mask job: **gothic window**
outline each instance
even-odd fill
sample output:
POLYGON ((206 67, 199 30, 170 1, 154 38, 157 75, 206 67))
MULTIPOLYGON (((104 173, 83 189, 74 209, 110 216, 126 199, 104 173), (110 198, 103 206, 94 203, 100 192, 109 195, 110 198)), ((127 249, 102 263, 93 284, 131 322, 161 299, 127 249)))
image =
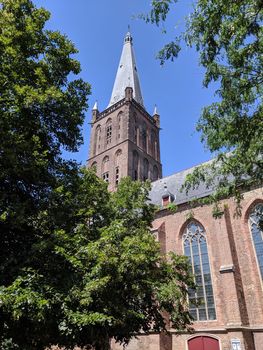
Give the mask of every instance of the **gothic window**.
POLYGON ((137 116, 135 112, 134 115, 134 125, 133 140, 136 145, 140 144, 139 143, 138 140, 139 135, 137 121, 137 116))
POLYGON ((158 147, 157 140, 155 137, 154 146, 154 157, 157 161, 158 159, 158 147))
POLYGON ((142 148, 145 150, 147 150, 147 132, 145 122, 142 129, 142 148))
POLYGON ((109 145, 111 143, 112 137, 112 123, 111 119, 109 119, 106 124, 106 145, 109 145))
POLYGON ((103 180, 108 183, 109 181, 109 172, 104 172, 102 176, 103 180))
POLYGON ((158 169, 156 165, 154 165, 153 168, 153 181, 154 181, 158 180, 159 176, 158 169))
POLYGON ((99 154, 100 149, 101 139, 101 127, 99 124, 96 128, 95 133, 94 146, 93 153, 95 156, 98 152, 99 154))
POLYGON ((123 112, 120 112, 117 117, 118 126, 117 129, 117 135, 118 133, 117 138, 119 139, 121 138, 122 126, 122 124, 123 112))
POLYGON ((148 179, 149 175, 148 176, 149 172, 149 161, 145 158, 143 162, 143 175, 144 173, 143 178, 143 180, 146 181, 148 179))
POLYGON ((109 158, 110 157, 106 156, 103 158, 102 165, 102 177, 104 181, 109 182, 109 158))
POLYGON ((119 168, 118 165, 115 169, 115 182, 116 188, 118 186, 119 182, 119 168))
POLYGON ((139 156, 137 152, 138 151, 133 151, 133 172, 132 176, 133 180, 138 180, 138 176, 139 164, 139 156))
POLYGON ((138 144, 138 128, 136 124, 134 127, 134 141, 137 146, 138 144))
POLYGON ((96 174, 97 172, 97 162, 93 162, 91 166, 91 170, 92 168, 96 174))
POLYGON ((197 321, 212 320, 216 319, 213 291, 208 252, 207 249, 206 234, 202 226, 195 221, 191 221, 187 226, 183 234, 184 253, 189 259, 197 287, 196 290, 189 290, 189 311, 193 318, 197 321))
POLYGON ((155 149, 156 145, 155 147, 156 141, 156 135, 154 131, 155 130, 151 130, 151 143, 150 141, 151 147, 151 154, 156 160, 155 153, 155 149))
POLYGON ((263 218, 263 204, 261 203, 257 205, 256 205, 253 210, 250 214, 249 219, 249 223, 253 240, 255 250, 259 267, 261 275, 262 280, 263 278, 263 234, 262 225, 260 228, 260 223, 262 222, 263 218))
POLYGON ((117 187, 119 183, 120 177, 120 161, 122 152, 120 149, 116 151, 115 156, 115 186, 117 187))

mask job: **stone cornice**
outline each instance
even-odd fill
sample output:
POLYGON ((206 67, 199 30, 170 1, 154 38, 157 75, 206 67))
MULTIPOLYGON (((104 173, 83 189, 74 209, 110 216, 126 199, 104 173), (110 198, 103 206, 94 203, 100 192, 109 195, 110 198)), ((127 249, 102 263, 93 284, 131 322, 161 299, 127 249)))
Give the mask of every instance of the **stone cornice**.
MULTIPOLYGON (((109 107, 103 111, 99 113, 94 123, 91 124, 93 124, 107 116, 115 111, 125 104, 127 102, 125 98, 124 98, 113 105, 109 107)), ((158 129, 151 115, 145 110, 143 106, 142 106, 137 102, 133 99, 132 99, 130 103, 146 117, 146 119, 150 122, 158 129)))
POLYGON ((125 98, 123 98, 123 99, 119 101, 113 105, 104 110, 103 112, 99 113, 97 118, 95 122, 96 122, 102 119, 116 110, 120 107, 124 105, 125 103, 125 98))
POLYGON ((157 127, 151 115, 137 102, 133 99, 132 100, 132 105, 136 107, 147 119, 148 120, 155 126, 157 127))

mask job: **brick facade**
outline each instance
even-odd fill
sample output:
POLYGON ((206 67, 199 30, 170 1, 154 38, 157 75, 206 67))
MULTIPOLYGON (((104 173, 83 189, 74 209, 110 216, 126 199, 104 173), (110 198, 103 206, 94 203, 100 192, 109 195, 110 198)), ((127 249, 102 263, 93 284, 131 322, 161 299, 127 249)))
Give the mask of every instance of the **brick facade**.
MULTIPOLYGON (((149 115, 143 106, 142 98, 132 45, 132 36, 127 33, 110 104, 108 108, 101 113, 94 107, 92 116, 90 149, 88 167, 96 166, 97 175, 109 183, 109 190, 114 191, 121 177, 128 176, 136 180, 154 180, 150 197, 153 203, 161 207, 153 223, 153 232, 159 240, 163 255, 171 251, 184 255, 183 235, 188 223, 197 223, 205 233, 210 268, 209 275, 212 282, 213 297, 216 316, 205 321, 193 322, 194 334, 178 333, 172 327, 167 334, 159 334, 141 335, 131 341, 126 350, 263 350, 263 298, 262 281, 249 224, 249 215, 257 203, 263 203, 262 189, 251 190, 244 194, 241 217, 235 215, 236 206, 233 199, 223 200, 220 207, 224 208, 221 218, 213 219, 211 206, 205 205, 193 208, 188 205, 191 199, 204 197, 212 193, 204 184, 190 194, 181 193, 180 188, 191 168, 158 181, 154 181, 163 177, 160 159, 160 147, 159 140, 160 120, 156 109, 153 116, 149 115), (163 206, 174 200, 179 209, 174 213, 163 206), (125 86, 125 92, 121 89, 125 86)), ((112 343, 112 350, 124 349, 120 345, 112 343)), ((208 306, 206 306, 206 315, 208 315, 208 306)))
POLYGON ((103 178, 108 171, 108 178, 104 180, 109 181, 109 190, 114 191, 117 185, 116 180, 116 174, 119 179, 125 176, 129 176, 134 179, 143 180, 147 179, 156 180, 162 177, 162 167, 160 162, 159 125, 159 115, 150 116, 143 107, 134 100, 132 88, 127 87, 125 93, 125 98, 118 102, 101 113, 96 110, 93 113, 90 145, 88 167, 96 166, 97 176, 103 178), (110 125, 111 129, 111 135, 106 134, 110 125))
MULTIPOLYGON (((245 193, 242 205, 242 214, 240 218, 235 215, 235 202, 231 199, 221 201, 224 208, 224 213, 221 218, 215 219, 212 215, 212 208, 208 205, 200 206, 193 209, 186 204, 179 205, 176 214, 164 208, 159 211, 153 223, 153 228, 157 235, 164 253, 172 251, 183 255, 182 234, 189 220, 193 220, 201 224, 204 228, 206 233, 216 311, 216 320, 194 322, 193 326, 195 330, 194 334, 178 334, 172 328, 169 335, 144 335, 132 341, 126 350, 188 350, 188 340, 194 337, 202 335, 213 337, 218 340, 220 350, 232 350, 231 340, 240 340, 241 350, 263 350, 263 297, 262 282, 248 221, 250 212, 256 204, 263 201, 262 189, 256 189, 245 193), (192 219, 188 219, 191 212, 192 219)), ((122 349, 121 346, 113 344, 112 349, 122 349)))

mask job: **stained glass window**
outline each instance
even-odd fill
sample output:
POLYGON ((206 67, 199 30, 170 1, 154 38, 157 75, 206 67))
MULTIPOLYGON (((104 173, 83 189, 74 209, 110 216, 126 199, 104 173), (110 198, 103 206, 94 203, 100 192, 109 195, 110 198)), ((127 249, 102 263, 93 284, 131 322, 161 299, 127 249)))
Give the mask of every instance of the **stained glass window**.
POLYGON ((262 279, 263 279, 263 233, 262 226, 259 224, 262 222, 263 218, 263 204, 259 203, 261 204, 256 205, 250 215, 249 218, 250 227, 254 244, 255 249, 259 266, 260 271, 262 279))
POLYGON ((216 320, 216 315, 214 301, 212 282, 210 268, 208 253, 207 249, 206 234, 202 226, 196 222, 192 221, 187 226, 183 234, 184 250, 185 255, 188 256, 192 268, 192 272, 194 276, 196 285, 196 290, 189 290, 189 309, 192 316, 196 321, 211 320, 216 320))

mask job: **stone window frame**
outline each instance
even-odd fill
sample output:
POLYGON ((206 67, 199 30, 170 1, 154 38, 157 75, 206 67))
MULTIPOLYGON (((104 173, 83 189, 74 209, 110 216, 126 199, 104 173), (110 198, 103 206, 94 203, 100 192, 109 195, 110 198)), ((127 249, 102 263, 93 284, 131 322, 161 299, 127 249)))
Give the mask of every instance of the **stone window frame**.
MULTIPOLYGON (((207 235, 206 231, 204 227, 199 221, 195 219, 191 219, 183 225, 181 239, 182 237, 182 242, 183 250, 184 254, 190 258, 190 264, 192 268, 192 272, 195 277, 195 269, 193 264, 194 260, 194 256, 193 251, 192 242, 190 242, 190 256, 187 254, 185 254, 186 249, 185 244, 186 239, 192 238, 189 235, 189 230, 186 236, 186 232, 190 225, 195 225, 199 227, 199 231, 194 233, 196 238, 199 233, 199 239, 197 247, 198 249, 198 255, 200 264, 201 280, 204 299, 204 305, 205 313, 206 319, 200 319, 199 310, 201 306, 195 306, 193 305, 192 309, 195 309, 197 317, 193 319, 196 322, 208 322, 217 320, 216 309, 215 294, 214 289, 215 291, 212 275, 212 271, 210 259, 209 252, 208 248, 207 235), (204 255, 207 255, 207 261, 203 264, 202 253, 200 245, 200 239, 204 240, 206 244, 206 250, 204 255), (208 263, 208 272, 205 273, 210 275, 210 279, 209 283, 205 284, 205 279, 204 266, 202 266, 208 263), (206 285, 211 285, 212 294, 207 296, 206 289, 206 285), (208 309, 214 312, 215 318, 210 318, 208 309), (213 301, 212 305, 209 308, 208 297, 212 297, 213 301)), ((202 297, 197 295, 198 291, 193 291, 195 300, 202 297)))
POLYGON ((136 181, 139 180, 139 170, 140 158, 139 153, 135 150, 133 150, 132 157, 132 179, 136 181))
POLYGON ((149 160, 146 158, 144 158, 143 161, 143 181, 147 181, 145 180, 149 179, 149 160))
POLYGON ((90 168, 94 170, 95 174, 97 174, 97 168, 98 166, 97 161, 94 161, 91 165, 91 167, 90 168))
POLYGON ((123 122, 122 124, 123 115, 123 111, 120 111, 117 116, 117 136, 116 134, 117 138, 117 143, 121 138, 122 134, 122 130, 123 124, 122 126, 123 122))
POLYGON ((103 179, 103 175, 108 172, 109 174, 109 163, 110 159, 108 155, 105 155, 102 161, 101 169, 102 177, 103 179))
MULTIPOLYGON (((259 261, 258 253, 257 246, 256 248, 255 243, 254 234, 253 236, 251 221, 254 225, 258 225, 257 224, 253 217, 252 219, 251 217, 258 207, 262 208, 261 210, 263 214, 263 203, 263 202, 257 200, 252 203, 247 212, 247 223, 249 230, 252 243, 253 249, 254 254, 258 270, 259 277, 261 281, 261 285, 263 285, 263 254, 262 257, 262 261, 259 261)), ((260 231, 262 242, 260 242, 262 248, 263 246, 263 232, 259 228, 258 231, 260 231)))
POLYGON ((102 174, 102 178, 105 182, 109 183, 109 171, 106 172, 102 174))
POLYGON ((111 144, 112 140, 112 131, 113 133, 112 126, 112 120, 113 119, 109 118, 106 123, 106 136, 105 134, 106 147, 111 144))
POLYGON ((96 155, 99 153, 101 145, 101 126, 100 124, 96 126, 95 133, 94 145, 93 154, 96 155))

